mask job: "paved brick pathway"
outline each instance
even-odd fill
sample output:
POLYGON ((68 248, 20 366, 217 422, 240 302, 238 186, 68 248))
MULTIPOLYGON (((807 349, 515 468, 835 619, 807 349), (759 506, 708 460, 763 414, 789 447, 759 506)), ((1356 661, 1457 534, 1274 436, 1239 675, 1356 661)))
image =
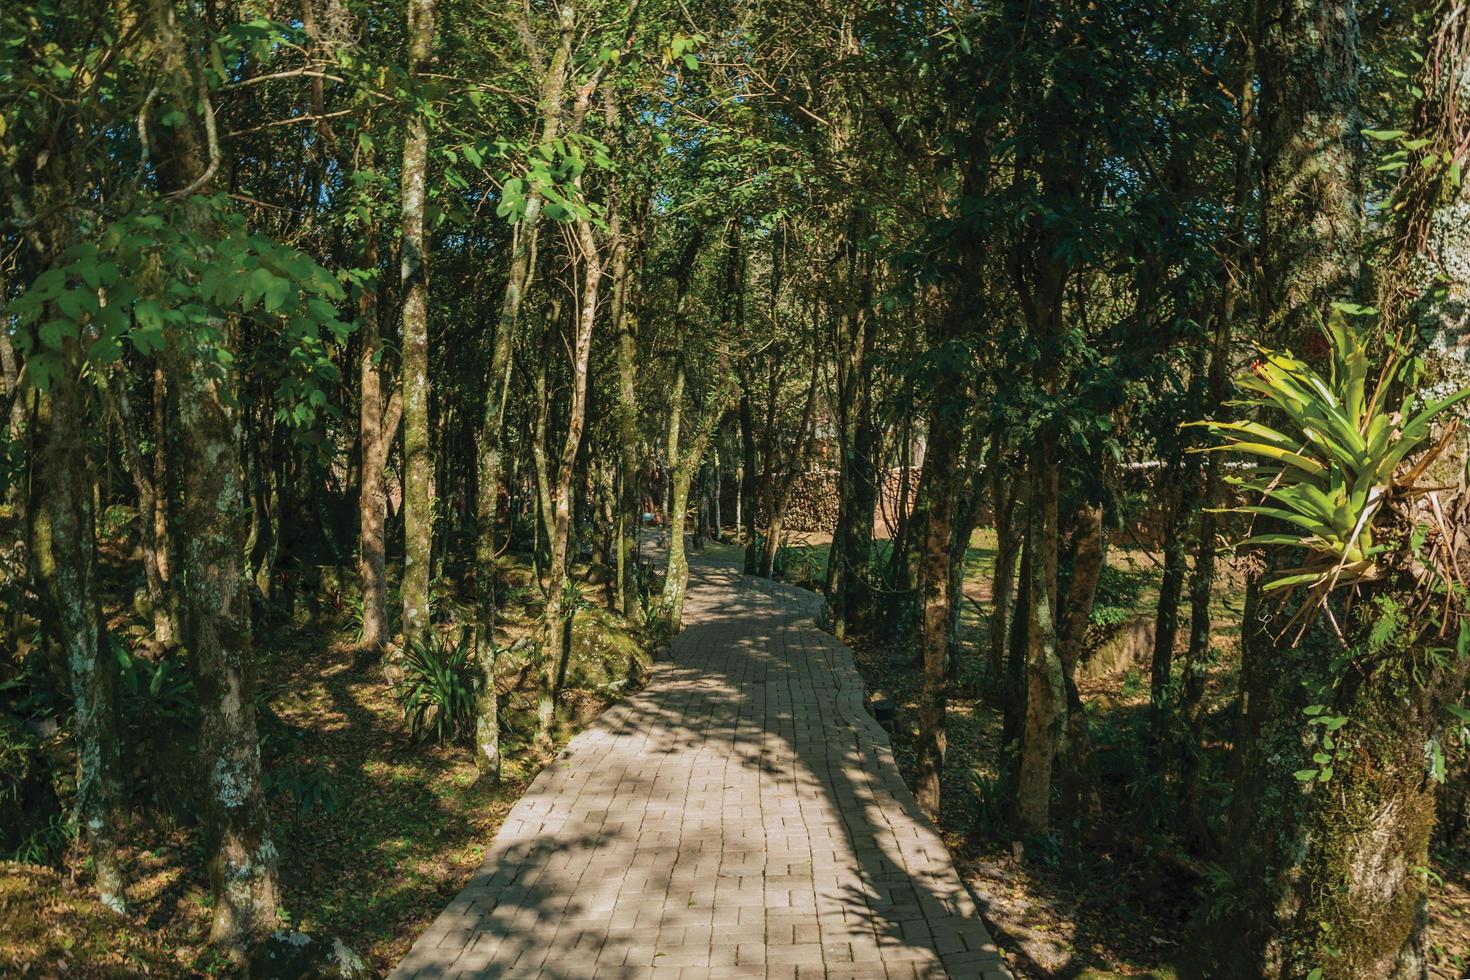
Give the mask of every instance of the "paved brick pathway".
POLYGON ((811 624, 817 596, 707 564, 694 568, 684 631, 646 689, 607 711, 542 772, 508 816, 478 873, 415 944, 392 978, 511 977, 572 978, 606 977, 952 977, 997 980, 1009 977, 940 839, 900 778, 886 736, 862 707, 861 685, 847 648, 811 624))

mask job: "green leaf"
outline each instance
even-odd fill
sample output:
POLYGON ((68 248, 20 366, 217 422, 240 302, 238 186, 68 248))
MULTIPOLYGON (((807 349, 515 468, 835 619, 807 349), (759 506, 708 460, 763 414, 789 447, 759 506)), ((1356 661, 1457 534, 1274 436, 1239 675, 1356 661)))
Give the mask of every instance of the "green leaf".
POLYGON ((75 321, 63 319, 52 319, 42 324, 38 329, 38 336, 45 348, 55 351, 60 351, 66 340, 77 340, 80 333, 80 327, 75 321))
POLYGON ((266 312, 275 312, 282 311, 287 305, 287 300, 295 294, 294 284, 289 280, 275 276, 272 281, 267 287, 264 294, 264 308, 266 312))
POLYGON ((1317 779, 1318 775, 1318 770, 1314 769, 1302 769, 1295 772, 1294 776, 1298 781, 1305 782, 1311 781, 1317 779))

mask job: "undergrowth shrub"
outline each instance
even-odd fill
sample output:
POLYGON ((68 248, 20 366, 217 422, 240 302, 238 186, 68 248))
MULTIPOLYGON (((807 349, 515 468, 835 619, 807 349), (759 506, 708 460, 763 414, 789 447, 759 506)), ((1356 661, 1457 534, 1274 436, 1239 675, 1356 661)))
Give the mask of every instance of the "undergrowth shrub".
POLYGON ((640 645, 651 654, 657 655, 669 647, 676 632, 671 605, 663 600, 661 596, 656 594, 643 594, 641 598, 641 611, 638 622, 635 627, 635 637, 640 645))
POLYGON ((469 643, 449 641, 432 631, 422 639, 411 641, 405 650, 402 662, 403 676, 397 688, 397 695, 404 708, 414 739, 421 741, 431 738, 438 745, 464 737, 473 728, 474 702, 481 682, 479 670, 469 643))

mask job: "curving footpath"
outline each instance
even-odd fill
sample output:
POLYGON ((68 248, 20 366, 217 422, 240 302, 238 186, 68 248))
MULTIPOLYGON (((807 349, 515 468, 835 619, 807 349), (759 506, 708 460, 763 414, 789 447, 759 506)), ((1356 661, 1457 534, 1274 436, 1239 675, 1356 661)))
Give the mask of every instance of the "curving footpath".
POLYGON ((849 649, 811 622, 821 600, 809 592, 707 565, 693 567, 684 629, 644 690, 605 712, 542 772, 511 811, 475 877, 419 939, 391 975, 394 979, 467 977, 620 978, 807 977, 949 977, 994 980, 1010 977, 935 829, 918 807, 894 764, 887 736, 867 714, 849 649))

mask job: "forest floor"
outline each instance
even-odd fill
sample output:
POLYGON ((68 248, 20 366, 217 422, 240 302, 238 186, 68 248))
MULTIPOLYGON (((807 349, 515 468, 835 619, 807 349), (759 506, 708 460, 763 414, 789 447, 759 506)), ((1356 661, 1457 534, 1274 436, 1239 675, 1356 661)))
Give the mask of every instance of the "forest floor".
MULTIPOLYGON (((342 939, 378 972, 386 971, 472 874, 508 810, 546 761, 529 746, 531 693, 510 697, 504 783, 493 790, 479 786, 469 748, 416 743, 379 666, 356 656, 350 602, 326 588, 293 619, 259 635, 261 726, 288 927, 342 939)), ((1173 976, 1171 967, 1207 881, 1208 862, 1187 853, 1147 817, 1158 794, 1147 778, 1140 731, 1148 699, 1145 663, 1096 677, 1084 684, 1104 786, 1103 815, 1079 848, 1028 847, 1025 862, 1017 861, 995 785, 1001 723, 999 710, 968 669, 950 697, 949 753, 940 829, 1018 975, 1032 977, 1173 976)), ((197 827, 181 817, 179 777, 140 765, 140 793, 150 801, 131 828, 124 852, 132 910, 122 920, 102 910, 90 896, 85 867, 68 856, 57 869, 0 862, 0 976, 52 977, 221 975, 229 970, 208 948, 209 892, 197 827)), ((1435 854, 1431 878, 1430 973, 1439 980, 1470 975, 1470 854, 1435 854)), ((912 775, 919 675, 910 644, 858 642, 853 652, 869 691, 881 693, 901 706, 892 741, 905 777, 912 775)), ((1223 760, 1236 657, 1233 637, 1223 629, 1210 690, 1213 741, 1206 765, 1210 820, 1218 827, 1224 800, 1223 760)), ((1157 569, 1148 554, 1114 547, 1108 560, 1123 572, 1102 600, 1146 617, 1156 597, 1157 569)), ((969 649, 984 649, 980 610, 988 606, 993 542, 982 530, 968 554, 963 639, 969 649)), ((525 563, 513 565, 509 593, 520 605, 507 617, 505 643, 532 630, 536 614, 525 563)), ((810 582, 825 560, 825 542, 815 539, 790 554, 785 577, 810 582)), ((607 703, 584 695, 570 714, 585 721, 607 703)), ((1222 626, 1238 615, 1238 598, 1227 593, 1216 611, 1222 626)), ((112 608, 115 631, 128 613, 112 608)))
MULTIPOLYGON (((473 873, 510 808, 551 756, 533 749, 534 692, 522 687, 511 694, 506 710, 503 783, 491 789, 481 785, 469 746, 414 741, 399 701, 383 679, 381 666, 358 657, 350 604, 328 589, 301 615, 258 636, 262 750, 282 887, 283 927, 341 940, 378 975, 386 973, 473 873)), ((230 967, 207 945, 211 896, 197 824, 170 816, 182 810, 169 777, 145 772, 136 784, 148 801, 130 828, 123 852, 130 910, 122 919, 102 909, 92 896, 86 870, 68 855, 59 870, 27 864, 0 863, 0 921, 21 926, 0 928, 0 975, 29 977, 196 976, 229 975, 230 967)), ((507 611, 498 640, 504 645, 531 631, 539 609, 528 600, 529 565, 508 557, 511 596, 521 604, 507 611)), ((610 701, 578 690, 563 699, 571 720, 557 732, 557 749, 610 701)))
MULTIPOLYGON (((987 692, 981 665, 995 554, 992 531, 977 530, 967 554, 961 641, 969 651, 948 700, 948 747, 939 828, 982 907, 988 925, 1018 976, 1033 978, 1176 977, 1173 962, 1188 939, 1190 920, 1206 894, 1211 862, 1188 852, 1157 818, 1161 788, 1151 776, 1144 744, 1148 704, 1148 650, 1137 650, 1134 662, 1082 681, 1082 695, 1092 714, 1094 758, 1102 777, 1102 817, 1089 828, 1070 828, 1082 847, 1031 841, 1020 861, 997 785, 1002 719, 999 703, 987 692)), ((1228 789, 1224 770, 1238 656, 1238 625, 1244 586, 1237 580, 1217 597, 1211 610, 1216 659, 1208 686, 1207 752, 1203 762, 1207 819, 1216 834, 1222 829, 1228 789)), ((891 729, 898 766, 912 785, 917 749, 917 709, 922 679, 912 641, 882 642, 863 637, 853 643, 855 660, 869 693, 895 701, 900 711, 891 729)), ((1470 853, 1434 855, 1428 940, 1430 974, 1438 980, 1457 980, 1470 974, 1470 853)), ((1144 620, 1154 614, 1160 571, 1155 555, 1138 548, 1114 545, 1108 552, 1111 573, 1098 590, 1102 616, 1118 623, 1144 620)), ((812 569, 825 568, 827 541, 813 534, 789 549, 786 578, 812 586, 812 569)), ((1179 635, 1188 635, 1187 603, 1179 635)), ((1139 635, 1151 645, 1152 632, 1139 635)))

